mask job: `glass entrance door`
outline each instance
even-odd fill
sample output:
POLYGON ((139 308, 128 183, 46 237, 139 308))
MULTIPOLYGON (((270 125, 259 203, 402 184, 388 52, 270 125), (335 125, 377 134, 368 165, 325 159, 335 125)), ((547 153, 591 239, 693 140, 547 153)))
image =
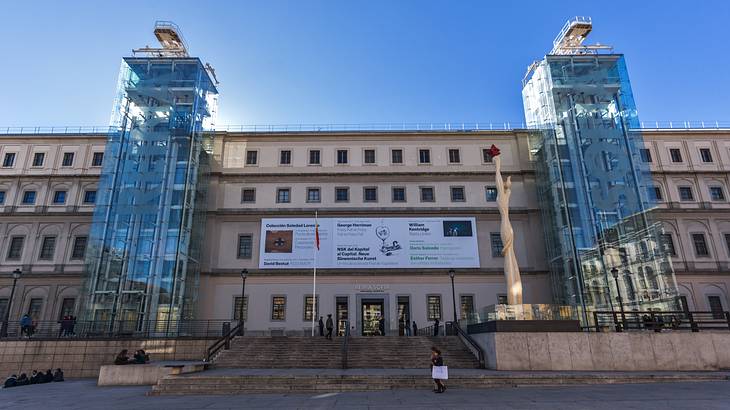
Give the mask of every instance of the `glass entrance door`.
POLYGON ((348 317, 348 299, 345 295, 345 297, 336 297, 336 306, 337 328, 337 336, 344 336, 346 329, 348 317))
POLYGON ((407 332, 408 322, 410 319, 410 307, 409 296, 398 296, 397 300, 398 302, 398 327, 400 336, 404 336, 407 332))
POLYGON ((362 316, 361 321, 362 325, 361 334, 364 336, 373 336, 382 335, 380 324, 380 321, 384 313, 384 304, 382 300, 362 300, 362 316))

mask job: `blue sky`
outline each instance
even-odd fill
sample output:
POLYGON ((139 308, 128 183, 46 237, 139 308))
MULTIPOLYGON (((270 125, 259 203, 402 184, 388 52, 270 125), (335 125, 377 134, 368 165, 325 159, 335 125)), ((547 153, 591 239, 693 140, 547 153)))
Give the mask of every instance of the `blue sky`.
POLYGON ((181 26, 192 53, 217 68, 221 94, 218 124, 239 124, 522 121, 521 79, 529 63, 544 56, 565 20, 574 15, 592 15, 595 29, 588 40, 613 45, 617 52, 625 53, 641 120, 730 120, 730 1, 530 1, 273 1, 95 1, 8 1, 3 4, 0 40, 2 91, 0 101, 0 126, 108 125, 120 61, 132 48, 156 44, 152 31, 154 20, 169 19, 181 26))

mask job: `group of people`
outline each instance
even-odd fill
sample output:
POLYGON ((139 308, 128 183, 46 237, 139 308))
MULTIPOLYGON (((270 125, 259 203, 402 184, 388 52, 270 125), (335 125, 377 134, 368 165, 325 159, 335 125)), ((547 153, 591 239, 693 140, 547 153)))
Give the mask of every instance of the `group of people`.
POLYGON ((132 357, 128 356, 128 349, 123 349, 116 357, 114 361, 114 365, 140 364, 145 364, 149 362, 150 358, 148 354, 142 349, 137 350, 132 357))
POLYGON ((76 317, 71 315, 67 315, 62 318, 59 322, 60 323, 59 338, 62 337, 75 336, 75 326, 77 321, 76 317))
POLYGON ((25 373, 21 373, 19 377, 15 374, 8 377, 4 383, 3 387, 6 388, 21 386, 32 384, 37 384, 53 382, 64 382, 64 373, 59 367, 53 372, 49 369, 44 373, 33 370, 29 378, 25 373))
POLYGON ((319 331, 319 335, 324 337, 329 340, 332 340, 332 335, 334 327, 334 322, 332 318, 332 314, 328 314, 327 317, 326 324, 323 320, 323 318, 321 315, 318 322, 319 331), (325 328, 326 326, 327 332, 325 336, 325 328))

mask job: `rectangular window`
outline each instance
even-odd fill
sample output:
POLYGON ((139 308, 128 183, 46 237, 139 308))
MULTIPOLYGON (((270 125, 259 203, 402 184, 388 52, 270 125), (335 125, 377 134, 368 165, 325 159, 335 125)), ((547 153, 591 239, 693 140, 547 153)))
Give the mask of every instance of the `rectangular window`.
POLYGON ((661 244, 663 247, 666 253, 672 256, 676 256, 676 252, 674 244, 672 235, 670 234, 661 234, 661 244))
POLYGON ((502 257, 503 245, 500 233, 496 232, 491 232, 490 237, 491 249, 492 257, 502 257))
POLYGON ((419 163, 422 164, 431 164, 430 151, 429 149, 419 149, 419 163))
POLYGON ((649 149, 643 148, 645 149, 640 149, 640 154, 642 162, 649 163, 653 162, 652 161, 651 151, 649 149))
POLYGON ((506 294, 497 294, 497 304, 508 304, 508 299, 506 294))
POLYGON ((321 192, 320 188, 308 188, 307 191, 307 202, 313 203, 317 203, 321 202, 321 192))
POLYGON ((468 319, 470 315, 474 313, 474 299, 473 295, 460 295, 460 316, 462 320, 468 319))
POLYGON ((364 202, 376 202, 377 200, 377 187, 366 187, 364 188, 363 189, 363 198, 364 202))
POLYGON ((420 192, 421 202, 433 202, 435 201, 434 192, 434 188, 432 187, 420 187, 420 192))
POLYGON ((464 187, 450 187, 451 199, 452 202, 464 202, 465 200, 465 191, 464 187))
POLYGON ((391 152, 391 162, 394 164, 402 164, 403 162, 403 150, 401 149, 392 149, 391 152))
POLYGON ((683 187, 679 187, 679 192, 680 200, 683 201, 692 201, 694 200, 693 195, 692 188, 687 186, 683 187))
POLYGON ((337 150, 336 155, 336 160, 337 164, 343 165, 348 163, 348 151, 343 149, 344 150, 337 150))
POLYGON ((3 321, 5 317, 6 316, 9 305, 9 299, 7 298, 0 298, 0 317, 3 321))
POLYGON ((243 188, 242 191, 242 197, 241 202, 244 203, 255 203, 256 196, 255 194, 256 192, 254 188, 243 188))
POLYGON ((711 150, 708 148, 701 148, 700 151, 701 158, 704 163, 712 163, 713 161, 711 150))
POLYGON ((320 165, 320 150, 310 150, 309 153, 309 164, 312 165, 320 165))
POLYGON ((62 162, 62 166, 65 167, 69 167, 73 166, 74 157, 74 153, 72 152, 67 152, 63 154, 62 162))
POLYGON ((64 204, 66 201, 66 195, 67 191, 61 190, 54 192, 53 200, 53 204, 64 204))
POLYGON ((242 298, 241 296, 237 296, 234 298, 233 313, 233 321, 241 321, 241 305, 243 302, 243 319, 244 321, 248 320, 248 297, 246 296, 242 298))
POLYGON ((288 188, 279 188, 278 190, 277 188, 277 193, 276 202, 279 203, 289 203, 290 201, 290 189, 288 188))
POLYGON ((102 166, 103 162, 104 154, 103 152, 95 152, 93 153, 92 162, 92 166, 94 167, 98 167, 102 166))
POLYGON ((375 164, 376 162, 376 151, 373 149, 365 149, 363 153, 364 157, 363 159, 365 164, 375 164))
POLYGON ((338 202, 347 202, 349 199, 349 188, 343 187, 339 187, 335 188, 335 201, 338 202))
POLYGON ((719 296, 708 296, 708 303, 714 319, 724 319, 724 311, 721 300, 719 296))
POLYGON ((45 155, 46 154, 41 152, 39 153, 35 153, 33 159, 32 166, 35 167, 42 167, 44 162, 45 155))
POLYGON ((680 149, 676 148, 672 148, 671 150, 670 148, 670 155, 672 162, 676 163, 680 163, 683 162, 681 153, 680 149))
POLYGON ((60 320, 67 316, 71 316, 74 315, 75 302, 75 298, 63 298, 59 312, 58 320, 60 320))
POLYGON ((319 315, 319 311, 318 307, 319 297, 305 296, 304 301, 304 318, 303 316, 304 321, 311 321, 314 315, 315 320, 319 315))
POLYGON ((695 233, 691 235, 695 250, 696 256, 709 256, 709 250, 707 246, 705 235, 702 233, 695 233))
POLYGON ((15 236, 11 238, 10 244, 8 249, 7 258, 9 260, 20 260, 22 255, 23 248, 24 242, 24 237, 20 236, 15 236))
POLYGON ((284 321, 286 313, 286 296, 272 296, 272 310, 271 321, 284 321))
POLYGON ((88 238, 85 236, 75 236, 74 240, 71 258, 73 260, 83 260, 85 256, 86 246, 87 248, 87 242, 88 238))
POLYGON ((97 191, 95 190, 89 190, 85 191, 84 196, 83 203, 86 204, 94 204, 96 199, 96 195, 97 191))
POLYGON ((392 190, 392 202, 405 202, 406 200, 406 191, 404 187, 393 187, 392 190))
POLYGON ((493 162, 493 158, 491 154, 491 150, 486 148, 482 149, 482 159, 484 163, 491 163, 493 162))
POLYGON ((252 256, 252 235, 248 234, 244 235, 239 235, 238 240, 237 259, 250 259, 252 256))
POLYGON ((725 201, 725 196, 722 187, 716 186, 709 188, 711 200, 714 201, 725 201))
POLYGON ((448 152, 449 159, 449 163, 454 164, 456 164, 461 163, 460 156, 460 150, 458 149, 449 149, 448 152))
POLYGON ((4 191, 0 191, 0 205, 4 204, 5 202, 5 198, 6 192, 4 191))
POLYGON ((289 150, 283 150, 281 151, 280 152, 280 165, 290 165, 291 163, 291 151, 289 150))
POLYGON ((23 194, 22 200, 22 204, 27 205, 33 205, 35 202, 36 195, 36 191, 25 191, 23 194))
POLYGON ((726 243, 726 247, 728 252, 728 255, 730 255, 730 233, 726 233, 725 235, 724 233, 724 238, 726 243))
POLYGON ((690 311, 687 298, 685 295, 680 295, 679 298, 681 310, 684 312, 688 312, 690 311))
POLYGON ((650 198, 655 201, 661 201, 663 200, 663 196, 660 188, 658 187, 651 187, 649 193, 650 191, 650 198))
POLYGON ((441 295, 427 295, 427 313, 428 321, 434 321, 437 319, 441 320, 441 295))
POLYGON ((13 167, 14 165, 16 154, 14 153, 6 153, 3 160, 3 167, 13 167))
POLYGON ((43 303, 43 298, 31 298, 30 301, 27 313, 32 318, 35 323, 41 318, 41 311, 43 303))
POLYGON ((42 240, 41 248, 39 256, 39 260, 52 260, 54 255, 56 243, 56 236, 45 236, 42 240))
POLYGON ((246 151, 246 165, 252 166, 257 164, 258 155, 258 151, 254 150, 250 150, 246 151))
POLYGON ((486 201, 489 202, 496 202, 498 193, 497 188, 492 186, 487 186, 486 189, 486 201))

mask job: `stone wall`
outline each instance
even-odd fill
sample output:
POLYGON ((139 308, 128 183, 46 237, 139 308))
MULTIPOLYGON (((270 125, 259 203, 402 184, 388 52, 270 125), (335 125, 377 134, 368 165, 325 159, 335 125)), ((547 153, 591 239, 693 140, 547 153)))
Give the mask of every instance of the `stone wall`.
POLYGON ((699 333, 681 332, 571 333, 508 333, 480 333, 471 335, 484 350, 488 368, 499 370, 542 370, 649 371, 703 371, 726 369, 730 368, 730 332, 703 332, 699 333))
POLYGON ((201 360, 205 357, 207 347, 215 341, 207 339, 151 339, 147 340, 81 340, 37 341, 31 340, 9 341, 0 341, 0 377, 4 378, 13 373, 19 374, 23 372, 29 375, 32 370, 42 370, 62 368, 66 377, 97 377, 101 366, 105 364, 112 364, 117 354, 123 349, 128 349, 130 357, 136 349, 143 349, 149 354, 152 361, 173 360, 201 360))

